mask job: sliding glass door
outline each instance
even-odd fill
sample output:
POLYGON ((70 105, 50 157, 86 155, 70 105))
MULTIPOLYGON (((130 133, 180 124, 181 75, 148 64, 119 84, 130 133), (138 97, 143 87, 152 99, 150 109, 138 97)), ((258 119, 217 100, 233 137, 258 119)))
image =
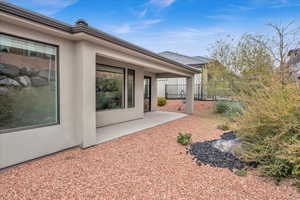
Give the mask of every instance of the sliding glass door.
POLYGON ((151 110, 151 77, 145 76, 144 79, 144 112, 150 112, 151 110))

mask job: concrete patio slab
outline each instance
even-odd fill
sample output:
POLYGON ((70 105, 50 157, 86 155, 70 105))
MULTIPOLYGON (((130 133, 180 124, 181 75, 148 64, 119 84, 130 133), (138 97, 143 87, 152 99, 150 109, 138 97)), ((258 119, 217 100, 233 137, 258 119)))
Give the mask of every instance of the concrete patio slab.
POLYGON ((97 144, 101 143, 120 137, 134 133, 145 129, 149 128, 175 120, 187 116, 187 115, 182 113, 168 112, 157 111, 155 112, 144 113, 144 118, 130 121, 113 125, 99 128, 97 128, 97 144))

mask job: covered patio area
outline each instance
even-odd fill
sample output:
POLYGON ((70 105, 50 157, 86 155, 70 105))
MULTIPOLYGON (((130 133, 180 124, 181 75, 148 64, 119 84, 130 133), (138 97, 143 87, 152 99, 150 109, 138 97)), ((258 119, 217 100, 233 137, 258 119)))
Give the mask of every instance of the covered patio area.
POLYGON ((116 124, 99 128, 97 128, 96 135, 97 144, 101 143, 120 137, 128 135, 133 133, 159 125, 178 119, 188 116, 185 114, 181 113, 169 112, 157 111, 155 112, 149 112, 144 114, 144 118, 116 124))

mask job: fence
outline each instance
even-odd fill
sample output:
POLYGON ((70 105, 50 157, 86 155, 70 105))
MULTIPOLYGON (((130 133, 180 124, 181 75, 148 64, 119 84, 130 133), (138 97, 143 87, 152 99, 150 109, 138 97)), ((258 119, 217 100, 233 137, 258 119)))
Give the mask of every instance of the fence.
MULTIPOLYGON (((231 95, 231 90, 228 86, 227 88, 225 82, 220 82, 216 83, 212 84, 195 84, 194 87, 194 99, 197 100, 225 100, 230 99, 231 95)), ((186 97, 186 85, 184 84, 178 84, 174 85, 170 84, 166 84, 168 85, 165 85, 165 97, 168 99, 185 99, 186 97)))

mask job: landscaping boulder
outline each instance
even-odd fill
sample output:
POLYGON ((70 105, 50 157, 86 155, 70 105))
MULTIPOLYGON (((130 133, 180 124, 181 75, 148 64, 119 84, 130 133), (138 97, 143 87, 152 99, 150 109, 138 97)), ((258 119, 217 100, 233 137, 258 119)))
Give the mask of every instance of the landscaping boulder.
POLYGON ((31 81, 29 77, 27 76, 19 76, 21 77, 17 77, 16 80, 24 86, 27 87, 31 86, 31 81))
POLYGON ((17 82, 17 81, 10 78, 6 78, 1 80, 0 81, 0 85, 5 86, 9 86, 20 87, 21 86, 20 83, 17 82))
POLYGON ((48 80, 50 77, 50 81, 54 81, 55 79, 55 72, 54 70, 50 70, 50 72, 49 72, 48 68, 47 70, 41 70, 38 74, 38 76, 48 80))
POLYGON ((0 75, 3 75, 13 78, 19 75, 20 71, 18 67, 13 65, 5 64, 0 64, 0 75))
POLYGON ((31 81, 32 86, 37 87, 45 86, 48 85, 48 81, 46 79, 39 77, 33 77, 32 76, 31 81))
POLYGON ((20 75, 24 76, 28 76, 31 77, 36 76, 39 72, 40 71, 30 67, 23 67, 21 68, 20 69, 20 75))
POLYGON ((221 151, 222 152, 227 152, 232 154, 235 155, 235 151, 239 149, 240 149, 241 145, 240 141, 237 139, 230 140, 220 139, 221 140, 217 140, 212 143, 212 147, 213 147, 221 151))

